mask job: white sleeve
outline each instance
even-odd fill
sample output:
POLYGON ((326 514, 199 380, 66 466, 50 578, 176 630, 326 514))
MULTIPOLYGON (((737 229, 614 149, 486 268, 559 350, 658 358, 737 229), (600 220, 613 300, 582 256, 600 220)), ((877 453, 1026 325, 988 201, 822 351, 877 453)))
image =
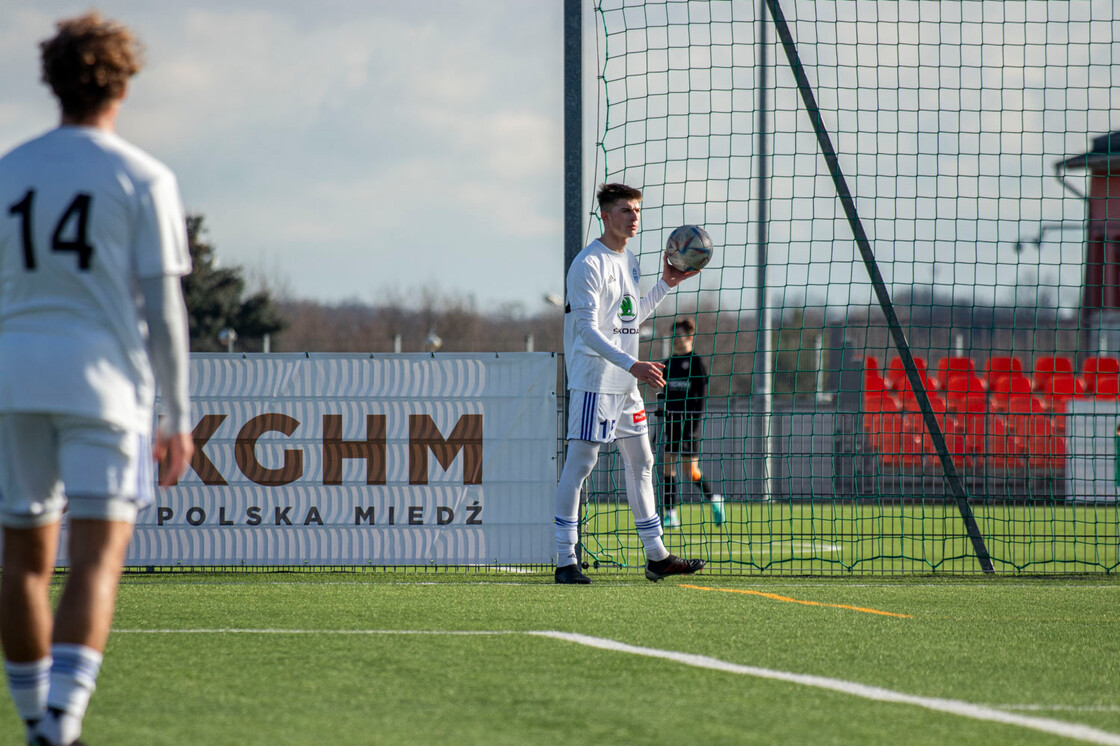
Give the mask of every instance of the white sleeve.
POLYGON ((161 167, 152 177, 150 181, 137 183, 137 211, 133 250, 135 275, 139 278, 160 277, 166 275, 180 276, 189 274, 191 266, 186 231, 186 224, 177 182, 170 170, 161 167))
POLYGON ((567 278, 568 301, 574 317, 574 330, 583 344, 611 363, 629 372, 631 368, 638 360, 612 344, 598 327, 598 320, 602 279, 601 274, 588 264, 573 264, 567 278))
POLYGON ((638 324, 644 322, 653 312, 659 304, 665 297, 670 289, 669 285, 663 279, 659 279, 646 295, 642 297, 639 303, 639 311, 638 324))
POLYGON ((172 274, 161 277, 144 278, 138 282, 144 299, 144 310, 149 332, 148 351, 154 375, 161 392, 161 399, 165 416, 160 425, 161 432, 169 434, 191 432, 189 403, 188 362, 189 356, 188 325, 180 278, 172 274))

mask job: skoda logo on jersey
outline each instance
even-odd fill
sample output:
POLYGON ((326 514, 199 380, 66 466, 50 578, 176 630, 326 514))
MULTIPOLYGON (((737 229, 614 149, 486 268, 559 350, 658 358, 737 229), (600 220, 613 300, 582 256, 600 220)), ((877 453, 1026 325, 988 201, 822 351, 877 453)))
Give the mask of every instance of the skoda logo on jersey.
POLYGON ((627 323, 635 320, 637 315, 634 297, 629 294, 625 294, 621 300, 619 308, 619 317, 622 322, 627 323))

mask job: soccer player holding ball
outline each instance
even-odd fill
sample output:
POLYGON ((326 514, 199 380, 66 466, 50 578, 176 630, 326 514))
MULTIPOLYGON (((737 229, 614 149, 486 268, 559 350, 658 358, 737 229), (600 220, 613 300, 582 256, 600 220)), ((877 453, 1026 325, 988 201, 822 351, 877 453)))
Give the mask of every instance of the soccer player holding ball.
POLYGON ((3 571, 0 580, 0 633, 10 694, 27 727, 27 743, 50 746, 78 745, 84 716, 95 686, 112 622, 118 585, 137 511, 153 501, 153 455, 166 459, 161 479, 165 485, 182 475, 193 452, 188 403, 188 331, 180 280, 190 269, 184 217, 175 176, 168 168, 114 134, 116 121, 130 78, 140 70, 139 45, 129 30, 92 13, 58 23, 58 34, 41 44, 43 78, 61 104, 61 125, 0 157, 0 522, 3 526, 3 571), (49 594, 63 508, 68 508, 70 569, 53 620, 49 594), (150 443, 155 382, 161 387, 165 410, 153 450, 150 443))
POLYGON ((704 567, 704 560, 684 560, 669 553, 662 541, 662 525, 657 511, 652 476, 654 464, 644 403, 637 386, 639 381, 660 389, 666 385, 662 363, 638 360, 639 327, 672 288, 698 272, 677 269, 664 258, 660 281, 643 297, 639 296, 640 271, 637 259, 625 246, 639 232, 642 192, 622 184, 601 185, 597 195, 604 233, 575 257, 566 277, 567 303, 565 310, 565 360, 569 386, 568 450, 557 491, 556 524, 557 566, 554 579, 559 584, 588 584, 592 581, 579 568, 575 551, 578 526, 579 497, 583 482, 591 474, 602 446, 615 442, 623 460, 627 498, 647 557, 645 575, 651 580, 696 572, 704 567))

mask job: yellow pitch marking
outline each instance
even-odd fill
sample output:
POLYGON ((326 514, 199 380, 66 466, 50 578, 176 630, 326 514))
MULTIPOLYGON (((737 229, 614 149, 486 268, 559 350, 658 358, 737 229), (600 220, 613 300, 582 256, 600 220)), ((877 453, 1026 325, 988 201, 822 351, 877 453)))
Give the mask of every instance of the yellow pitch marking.
POLYGON ((774 600, 811 606, 827 607, 851 610, 865 613, 900 618, 912 618, 911 615, 890 612, 874 609, 849 605, 824 603, 814 601, 802 600, 776 594, 752 590, 726 589, 715 588, 686 584, 679 584, 680 587, 706 591, 726 592, 760 596, 774 600))

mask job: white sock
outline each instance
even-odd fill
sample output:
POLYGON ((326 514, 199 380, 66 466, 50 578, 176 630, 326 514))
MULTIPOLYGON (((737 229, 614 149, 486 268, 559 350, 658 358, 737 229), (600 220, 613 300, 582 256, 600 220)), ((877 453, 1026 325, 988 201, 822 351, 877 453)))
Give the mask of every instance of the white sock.
POLYGON ((52 662, 49 693, 47 699, 47 714, 40 723, 37 732, 53 743, 70 744, 81 736, 82 722, 90 699, 94 690, 103 656, 100 652, 82 645, 66 643, 55 643, 52 647, 52 662))
POLYGON ((650 538, 642 537, 643 545, 647 559, 651 561, 658 561, 663 560, 670 556, 670 552, 665 547, 660 537, 652 537, 650 538))
POLYGON ((569 441, 567 454, 557 489, 555 520, 555 535, 557 554, 557 566, 562 567, 576 563, 575 545, 578 537, 578 524, 580 493, 584 481, 592 472, 598 457, 599 445, 592 442, 575 439, 569 441))
POLYGON ((554 516, 555 527, 555 535, 557 558, 556 563, 558 568, 576 564, 577 560, 575 546, 578 536, 577 528, 579 519, 573 518, 564 518, 560 516, 554 516))
POLYGON ((652 472, 654 460, 648 439, 645 435, 620 439, 616 443, 624 464, 625 479, 628 502, 635 519, 635 527, 644 547, 647 558, 656 562, 670 556, 661 539, 663 532, 660 517, 657 513, 652 477, 652 472))
POLYGON ((6 660, 4 666, 11 696, 18 714, 25 722, 39 720, 45 712, 50 678, 51 659, 49 656, 35 661, 18 663, 6 660))

